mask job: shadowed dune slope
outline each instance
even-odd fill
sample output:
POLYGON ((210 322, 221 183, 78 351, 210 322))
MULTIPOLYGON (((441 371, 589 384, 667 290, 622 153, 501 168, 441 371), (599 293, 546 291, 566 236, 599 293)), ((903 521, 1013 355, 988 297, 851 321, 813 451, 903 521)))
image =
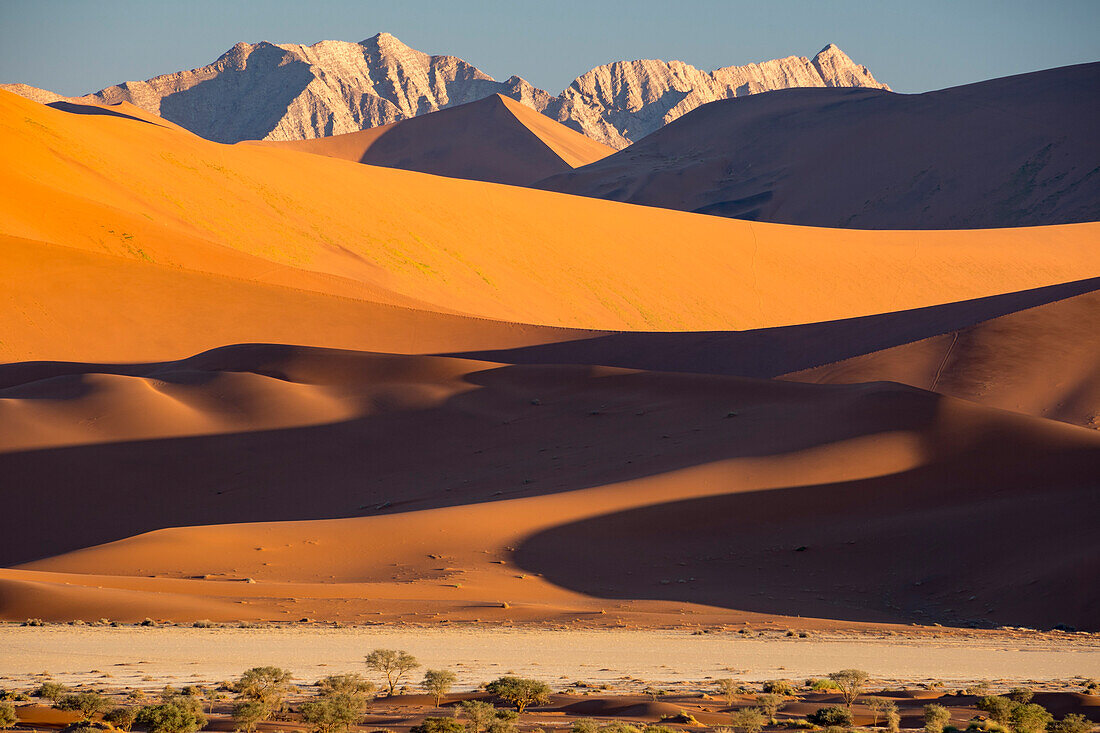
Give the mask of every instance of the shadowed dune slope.
POLYGON ((591 363, 634 368, 836 383, 895 381, 994 406, 1096 428, 1100 409, 1100 344, 1094 335, 1100 331, 1100 278, 932 307, 845 320, 738 332, 669 333, 592 333, 577 341, 562 340, 511 349, 467 352, 453 355, 516 363, 591 363))
POLYGON ((615 329, 682 330, 754 328, 858 316, 985 296, 1095 276, 1100 269, 1096 224, 979 232, 868 232, 812 229, 743 222, 370 166, 253 145, 220 145, 175 130, 115 116, 65 113, 2 91, 0 95, 0 184, 3 233, 181 269, 281 284, 400 305, 554 326, 615 329))
POLYGON ((614 149, 590 139, 520 103, 497 94, 480 100, 383 126, 335 136, 293 141, 264 141, 255 144, 323 155, 368 164, 467 179, 515 185, 528 185, 538 180, 593 162, 614 153, 614 149))
POLYGON ((1100 62, 1047 70, 915 95, 903 95, 881 90, 826 88, 777 91, 704 105, 609 158, 536 184, 545 189, 736 218, 804 225, 869 229, 936 229, 1026 226, 1100 220, 1100 139, 1095 133, 1095 121, 1100 114, 1100 62))
MULTIPOLYGON (((140 593, 176 592, 187 598, 252 598, 239 616, 265 617, 344 604, 338 617, 352 619, 405 604, 444 614, 507 600, 526 618, 544 618, 603 599, 668 603, 772 614, 797 614, 852 621, 922 621, 1092 625, 1097 593, 1074 579, 1095 573, 1097 502, 1093 488, 1100 438, 1094 431, 991 409, 894 384, 824 385, 586 367, 502 366, 447 358, 395 356, 275 346, 240 346, 169 364, 103 368, 9 386, 3 393, 23 411, 23 432, 65 410, 75 426, 106 390, 112 407, 80 430, 98 442, 16 450, 0 454, 0 471, 22 490, 0 548, 4 564, 43 558, 0 575, 0 586, 31 583, 63 613, 66 582, 82 597, 122 592, 130 613, 142 613, 140 593), (145 422, 175 418, 180 407, 205 419, 200 433, 178 438, 182 426, 145 422), (324 424, 302 424, 297 412, 308 399, 328 405, 324 424), (1003 542, 1005 537, 1031 536, 1029 543, 1003 542), (225 582, 247 576, 255 585, 225 582)), ((0 613, 17 613, 12 596, 0 589, 0 613)))

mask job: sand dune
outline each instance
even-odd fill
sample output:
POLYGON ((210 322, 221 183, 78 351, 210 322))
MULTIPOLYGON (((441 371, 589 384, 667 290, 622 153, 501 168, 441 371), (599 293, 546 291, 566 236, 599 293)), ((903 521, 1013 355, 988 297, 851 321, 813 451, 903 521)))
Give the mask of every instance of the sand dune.
MULTIPOLYGON (((209 435, 81 445, 0 454, 0 470, 25 492, 1 547, 5 564, 54 555, 1 573, 0 614, 21 614, 23 584, 34 583, 45 615, 71 616, 97 587, 109 590, 92 605, 103 609, 115 592, 124 591, 109 617, 152 613, 181 618, 162 594, 246 602, 237 615, 270 618, 306 612, 355 620, 381 613, 544 620, 576 616, 620 598, 630 617, 664 618, 686 603, 711 618, 736 619, 745 611, 878 622, 926 620, 1089 625, 1099 599, 1071 578, 1091 572, 1097 549, 1087 528, 1098 512, 1090 485, 1100 450, 1095 431, 984 408, 906 387, 883 384, 834 386, 583 367, 502 366, 435 357, 401 357, 274 347, 241 347, 147 370, 169 384, 173 374, 225 390, 243 391, 258 374, 272 381, 265 409, 292 414, 303 389, 339 394, 360 413, 324 424, 265 431, 270 415, 253 415, 253 428, 209 435), (1034 526, 1049 527, 1026 545, 1001 541, 1034 526), (184 525, 88 548, 105 541, 171 525, 184 525), (80 492, 63 491, 72 476, 79 476, 80 492), (958 586, 970 589, 966 600, 951 595, 958 586), (624 566, 622 552, 645 560, 624 566), (146 605, 135 593, 153 593, 146 605)), ((55 399, 81 415, 97 393, 72 394, 70 381, 54 378, 4 390, 16 403, 55 399)), ((90 432, 119 428, 131 436, 144 426, 118 403, 90 432)))
MULTIPOLYGON (((0 204, 6 234, 177 268, 255 280, 268 278, 303 289, 322 289, 324 278, 338 279, 341 295, 518 322, 583 328, 688 330, 766 327, 865 315, 984 296, 1094 276, 1100 269, 1096 224, 979 232, 890 233, 811 229, 741 222, 370 166, 249 145, 224 146, 159 126, 113 116, 69 114, 3 92, 0 96, 3 161, 0 184, 8 194, 0 204)), ((148 358, 138 354, 119 354, 118 359, 148 358)))
POLYGON ((804 225, 869 229, 940 229, 1047 225, 1100 219, 1100 146, 1092 122, 1100 111, 1100 64, 1083 64, 1003 78, 916 95, 903 95, 881 90, 831 88, 784 90, 703 105, 615 155, 576 171, 564 173, 535 185, 551 190, 736 218, 804 225))
POLYGON ((538 180, 588 164, 614 153, 614 149, 593 140, 514 100, 495 94, 484 99, 382 126, 336 136, 293 141, 264 141, 261 145, 318 154, 350 161, 474 180, 516 185, 528 185, 538 180))

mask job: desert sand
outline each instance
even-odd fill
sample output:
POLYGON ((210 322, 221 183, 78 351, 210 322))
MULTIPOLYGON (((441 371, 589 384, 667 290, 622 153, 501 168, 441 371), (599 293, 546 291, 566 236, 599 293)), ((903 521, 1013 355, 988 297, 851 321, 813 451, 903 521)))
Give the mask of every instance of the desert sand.
POLYGON ((1095 363, 1099 223, 975 231, 853 231, 746 222, 407 171, 256 145, 220 145, 118 108, 56 110, 1 92, 0 306, 7 315, 0 357, 0 472, 13 495, 0 551, 0 619, 326 620, 354 623, 553 625, 564 627, 731 627, 874 630, 909 623, 1097 628, 1100 606, 1095 476, 1100 460, 1095 363))

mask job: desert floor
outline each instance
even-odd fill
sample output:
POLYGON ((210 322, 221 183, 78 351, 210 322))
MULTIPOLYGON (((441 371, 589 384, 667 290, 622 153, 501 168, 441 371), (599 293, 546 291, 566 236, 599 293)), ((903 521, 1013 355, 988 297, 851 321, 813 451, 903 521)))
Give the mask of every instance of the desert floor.
POLYGON ((176 685, 212 683, 237 677, 246 667, 270 664, 289 668, 301 682, 344 671, 365 671, 361 660, 373 647, 400 648, 414 654, 426 668, 452 668, 459 675, 459 689, 469 689, 506 673, 542 678, 556 687, 577 680, 610 687, 613 692, 637 692, 651 683, 682 692, 709 690, 716 678, 727 677, 747 682, 781 678, 802 680, 848 666, 862 668, 886 685, 931 682, 961 683, 983 680, 1053 683, 1100 676, 1100 638, 1093 634, 1060 634, 965 632, 872 634, 819 633, 805 639, 757 632, 698 634, 673 630, 600 630, 559 632, 537 629, 454 628, 450 629, 334 628, 162 628, 56 626, 40 628, 0 626, 0 687, 28 688, 43 671, 67 685, 107 684, 158 689, 166 683, 176 685))

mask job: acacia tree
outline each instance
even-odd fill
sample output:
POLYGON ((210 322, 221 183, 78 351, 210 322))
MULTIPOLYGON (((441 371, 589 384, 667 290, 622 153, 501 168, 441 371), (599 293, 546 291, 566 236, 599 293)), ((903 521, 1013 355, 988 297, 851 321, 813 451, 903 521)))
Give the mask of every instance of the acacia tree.
POLYGON ((402 650, 376 649, 366 656, 365 662, 368 667, 382 674, 386 680, 387 690, 387 696, 393 696, 397 685, 404 676, 421 665, 416 658, 402 650))
POLYGON ((779 708, 785 704, 785 698, 780 695, 767 693, 756 696, 756 702, 761 710, 769 720, 774 718, 779 708))
POLYGON ((727 703, 731 707, 735 701, 740 689, 734 680, 725 678, 716 681, 718 693, 727 703))
POLYGON ((540 705, 548 701, 551 690, 547 684, 538 680, 506 676, 489 683, 485 689, 492 694, 515 706, 518 713, 522 714, 526 708, 532 705, 540 705))
POLYGON ((290 671, 272 666, 265 666, 248 669, 233 686, 243 715, 251 716, 256 714, 257 708, 244 706, 245 703, 253 702, 259 704, 263 715, 256 722, 265 720, 284 710, 286 697, 292 688, 290 681, 292 676, 290 671))
POLYGON ((447 670, 429 670, 425 672, 423 683, 422 683, 426 690, 435 697, 436 708, 440 706, 442 698, 446 695, 457 681, 457 677, 454 672, 447 670))
POLYGON ((897 706, 893 701, 886 698, 878 697, 872 697, 865 700, 873 715, 873 725, 877 727, 879 717, 884 716, 892 710, 897 711, 897 706))
POLYGON ((137 711, 134 707, 115 707, 104 715, 103 720, 118 729, 129 733, 136 718, 137 711))
POLYGON ((156 705, 142 707, 138 712, 135 718, 135 723, 145 728, 151 733, 192 733, 204 727, 207 721, 201 710, 198 706, 189 703, 185 698, 177 697, 176 699, 156 705))
POLYGON ((467 721, 466 728, 469 733, 482 733, 487 730, 496 717, 496 710, 494 706, 487 702, 476 700, 465 700, 460 703, 460 708, 462 715, 467 721))
POLYGON ((234 722, 238 725, 238 729, 242 729, 248 733, 255 731, 257 724, 269 717, 269 712, 262 702, 258 700, 241 700, 235 704, 232 710, 232 715, 234 722))
POLYGON ((853 704, 861 693, 869 678, 869 674, 863 670, 853 669, 844 669, 827 675, 837 685, 840 695, 850 711, 853 704))
POLYGON ((108 699, 96 692, 81 692, 81 693, 65 695, 55 703, 55 707, 62 710, 79 712, 83 721, 88 721, 108 707, 109 703, 108 699))

